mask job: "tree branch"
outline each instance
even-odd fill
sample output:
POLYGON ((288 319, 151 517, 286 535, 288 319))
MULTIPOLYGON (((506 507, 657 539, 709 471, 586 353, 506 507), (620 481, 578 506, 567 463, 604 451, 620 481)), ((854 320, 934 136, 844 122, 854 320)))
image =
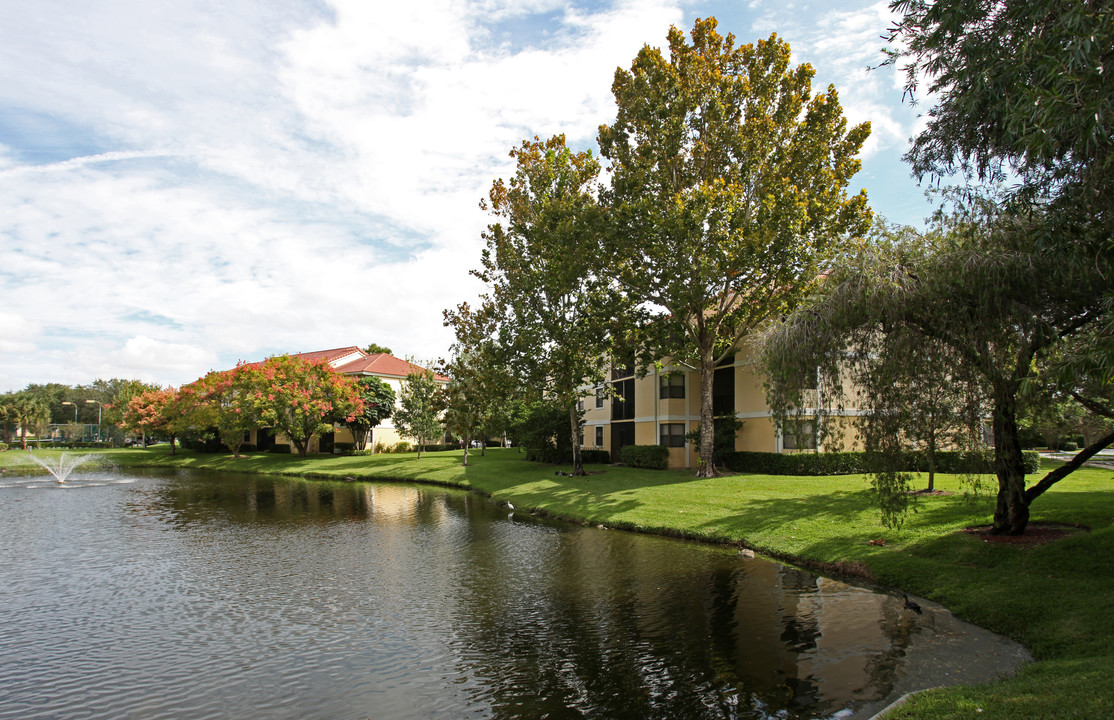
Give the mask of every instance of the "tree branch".
POLYGON ((1025 499, 1027 505, 1057 482, 1076 470, 1097 453, 1114 442, 1114 432, 1113 431, 1081 451, 1071 460, 1061 467, 1049 473, 1038 483, 1025 491, 1025 499))

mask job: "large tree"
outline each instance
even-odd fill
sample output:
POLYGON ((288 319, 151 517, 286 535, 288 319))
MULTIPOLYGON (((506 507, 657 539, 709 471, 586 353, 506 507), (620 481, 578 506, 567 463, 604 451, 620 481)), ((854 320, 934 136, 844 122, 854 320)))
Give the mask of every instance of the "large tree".
POLYGON ((869 123, 847 128, 834 86, 812 96, 813 68, 807 64, 791 67, 789 46, 774 35, 759 43, 736 46, 734 36, 717 34, 715 19, 697 20, 688 43, 680 29, 670 29, 668 58, 659 48, 643 47, 629 69, 617 69, 612 87, 618 107, 616 122, 599 128, 601 154, 611 161, 613 175, 608 200, 613 227, 611 248, 615 275, 633 300, 658 311, 651 325, 657 340, 651 344, 656 351, 698 368, 701 376, 700 476, 714 475, 713 381, 715 366, 734 353, 742 340, 768 319, 789 311, 816 286, 824 256, 847 235, 866 232, 870 217, 864 192, 848 197, 847 185, 860 166, 857 156, 869 132, 869 123))
POLYGON ((195 431, 203 432, 215 427, 222 443, 226 445, 236 458, 241 457, 240 450, 246 433, 268 423, 258 393, 261 387, 258 368, 248 364, 241 364, 232 370, 220 371, 211 371, 198 380, 179 389, 178 398, 183 413, 187 415, 186 424, 195 431))
MULTIPOLYGON (((1114 5, 1098 0, 895 0, 890 7, 902 15, 891 31, 890 63, 905 67, 907 92, 916 99, 924 88, 930 101, 927 124, 906 156, 918 176, 940 177, 958 175, 968 179, 1016 181, 1013 200, 1040 205, 1041 211, 1059 219, 1050 224, 1042 242, 1076 248, 1082 255, 1114 251, 1114 5)), ((1100 373, 1105 383, 1114 382, 1114 319, 1109 319, 1065 365, 1078 374, 1100 373)), ((1107 301, 1114 305, 1114 285, 1107 285, 1107 301)))
POLYGON ((363 411, 363 402, 353 379, 335 372, 325 359, 312 360, 288 355, 270 357, 256 368, 255 386, 251 390, 263 424, 270 425, 285 435, 294 446, 299 456, 304 458, 313 437, 333 431, 334 424, 352 422, 363 411))
POLYGON ((1114 205, 1114 77, 1114 6, 1094 0, 896 0, 890 4, 902 17, 890 30, 890 62, 904 67, 907 91, 915 97, 923 82, 935 103, 928 111, 927 128, 916 137, 907 157, 918 175, 949 175, 957 172, 992 179, 1008 173, 1019 174, 1030 191, 1089 208, 1109 228, 1114 221, 1107 213, 1114 205))
MULTIPOLYGON (((998 486, 993 532, 1015 534, 1025 532, 1031 502, 1114 439, 1114 433, 1099 439, 1068 464, 1027 487, 1017 422, 1027 387, 1056 362, 1056 352, 1069 339, 1102 321, 1105 305, 1100 293, 1108 287, 1111 266, 1100 259, 1084 258, 1070 248, 1040 247, 1049 217, 1038 213, 1021 213, 982 199, 939 219, 934 231, 924 236, 911 232, 897 242, 867 243, 833 270, 820 297, 776 327, 767 339, 765 357, 775 407, 792 407, 799 385, 794 379, 819 367, 830 400, 848 392, 847 367, 858 362, 894 369, 905 367, 907 379, 932 355, 944 358, 954 373, 979 383, 989 409, 994 442, 994 469, 998 486), (896 345, 885 342, 892 337, 902 338, 896 345)), ((866 403, 866 422, 887 423, 893 416, 891 402, 901 394, 883 393, 873 398, 860 393, 855 400, 866 403)), ((881 487, 884 503, 905 488, 899 484, 881 487)))
POLYGON ((123 428, 141 433, 146 447, 148 436, 157 436, 167 439, 170 443, 170 455, 176 454, 176 442, 181 433, 189 429, 189 417, 184 411, 184 405, 179 400, 178 391, 172 387, 164 389, 147 391, 131 398, 123 414, 123 428))
POLYGON ((564 135, 524 142, 510 153, 517 163, 515 175, 508 181, 495 180, 490 193, 490 212, 498 219, 487 227, 481 268, 474 273, 491 286, 490 301, 498 338, 526 384, 546 395, 566 411, 573 450, 573 474, 584 475, 578 440, 581 422, 577 404, 585 389, 603 381, 611 327, 618 311, 618 297, 606 271, 602 266, 601 219, 596 180, 601 166, 589 151, 575 152, 566 146, 564 135))

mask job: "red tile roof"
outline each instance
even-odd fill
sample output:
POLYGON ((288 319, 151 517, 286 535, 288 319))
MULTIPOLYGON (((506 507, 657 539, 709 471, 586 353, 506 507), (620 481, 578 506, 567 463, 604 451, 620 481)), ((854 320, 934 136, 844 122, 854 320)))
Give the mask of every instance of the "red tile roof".
MULTIPOLYGON (((313 361, 325 360, 338 372, 344 374, 363 374, 404 378, 410 373, 426 369, 385 353, 368 354, 355 345, 342 348, 291 354, 291 356, 313 361), (354 354, 360 356, 343 364, 337 365, 337 361, 354 354)), ((440 382, 449 382, 450 378, 435 372, 434 379, 440 382)), ((247 364, 251 366, 262 366, 262 361, 247 364)))
MULTIPOLYGON (((398 377, 402 378, 413 372, 425 370, 424 368, 384 353, 379 353, 366 356, 335 368, 339 372, 346 374, 365 374, 398 377)), ((442 382, 448 382, 449 378, 443 375, 434 373, 435 380, 442 382)))

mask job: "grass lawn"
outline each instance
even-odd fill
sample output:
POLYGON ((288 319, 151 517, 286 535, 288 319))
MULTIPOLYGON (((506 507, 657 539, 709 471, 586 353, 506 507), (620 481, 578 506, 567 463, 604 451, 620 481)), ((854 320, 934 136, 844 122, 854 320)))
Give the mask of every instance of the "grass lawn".
MULTIPOLYGON (((1022 642, 1038 659, 1014 677, 983 687, 938 689, 915 697, 887 718, 968 718, 1013 720, 1035 718, 1109 719, 1114 709, 1114 471, 1083 468, 1037 499, 1032 509, 1032 522, 1082 526, 1066 537, 1044 545, 1023 546, 992 542, 962 529, 990 522, 993 497, 966 497, 959 476, 937 475, 936 487, 955 494, 919 497, 900 531, 882 528, 865 476, 799 477, 744 475, 698 480, 688 471, 649 471, 589 465, 590 476, 581 479, 555 474, 571 468, 528 463, 514 450, 488 450, 485 457, 471 451, 469 468, 462 467, 460 452, 348 457, 259 454, 236 460, 227 455, 169 454, 167 444, 149 448, 96 453, 121 466, 166 466, 295 475, 307 477, 424 481, 470 488, 525 510, 535 509, 582 522, 746 545, 772 556, 826 572, 852 574, 941 603, 962 618, 1022 642)), ((10 473, 28 462, 17 450, 0 454, 0 468, 10 473)))

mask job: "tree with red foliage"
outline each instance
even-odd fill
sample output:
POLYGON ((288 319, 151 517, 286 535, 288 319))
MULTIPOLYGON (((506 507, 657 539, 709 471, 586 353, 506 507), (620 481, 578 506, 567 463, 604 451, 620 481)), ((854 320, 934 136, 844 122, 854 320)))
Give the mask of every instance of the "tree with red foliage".
POLYGON ((257 385, 252 391, 254 405, 260 409, 265 422, 286 435, 301 457, 305 457, 313 436, 333 431, 334 423, 352 422, 363 409, 363 403, 356 383, 352 378, 336 373, 326 360, 312 360, 286 355, 272 357, 255 367, 258 373, 257 385))
POLYGON ((235 369, 224 371, 212 371, 197 381, 180 389, 179 396, 182 412, 189 417, 189 426, 196 428, 217 428, 221 440, 238 459, 246 432, 270 424, 266 409, 260 399, 260 389, 263 388, 261 371, 257 366, 240 363, 235 369))
POLYGON ((166 438, 171 444, 171 455, 176 454, 176 439, 185 428, 186 419, 181 405, 178 401, 178 391, 171 386, 165 389, 149 390, 133 397, 129 401, 123 415, 123 425, 126 429, 141 432, 146 447, 148 435, 166 438))

